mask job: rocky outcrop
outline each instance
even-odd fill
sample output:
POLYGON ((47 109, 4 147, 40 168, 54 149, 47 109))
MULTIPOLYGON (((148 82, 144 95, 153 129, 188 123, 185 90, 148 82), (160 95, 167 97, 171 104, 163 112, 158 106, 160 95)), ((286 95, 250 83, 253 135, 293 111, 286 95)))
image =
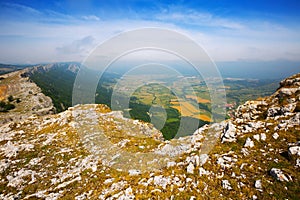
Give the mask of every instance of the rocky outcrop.
POLYGON ((36 65, 26 69, 21 75, 23 77, 30 77, 32 74, 37 73, 44 73, 50 71, 48 70, 62 69, 66 71, 69 71, 73 73, 77 73, 78 72, 80 68, 80 64, 78 63, 52 63, 50 64, 44 64, 36 65))

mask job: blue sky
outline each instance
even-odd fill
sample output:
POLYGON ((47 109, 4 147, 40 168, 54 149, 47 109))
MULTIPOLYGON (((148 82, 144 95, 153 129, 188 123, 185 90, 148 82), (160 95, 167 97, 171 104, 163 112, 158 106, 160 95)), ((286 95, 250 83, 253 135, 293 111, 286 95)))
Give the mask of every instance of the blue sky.
POLYGON ((8 1, 0 0, 0 63, 32 63, 66 61, 82 61, 95 46, 120 32, 145 27, 158 27, 172 29, 184 33, 201 45, 216 62, 273 62, 277 60, 291 62, 300 62, 300 1, 285 0, 258 0, 240 1, 230 0, 174 1, 149 1, 145 0, 137 1, 132 0, 126 1, 110 1, 68 0, 62 1, 12 0, 8 1))

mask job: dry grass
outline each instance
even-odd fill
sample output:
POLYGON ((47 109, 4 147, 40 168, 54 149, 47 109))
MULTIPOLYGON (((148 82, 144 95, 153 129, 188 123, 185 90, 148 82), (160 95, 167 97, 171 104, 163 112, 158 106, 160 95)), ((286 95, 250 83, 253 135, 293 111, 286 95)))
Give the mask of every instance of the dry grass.
POLYGON ((4 100, 5 98, 6 100, 7 90, 8 89, 7 85, 0 85, 0 101, 4 100))

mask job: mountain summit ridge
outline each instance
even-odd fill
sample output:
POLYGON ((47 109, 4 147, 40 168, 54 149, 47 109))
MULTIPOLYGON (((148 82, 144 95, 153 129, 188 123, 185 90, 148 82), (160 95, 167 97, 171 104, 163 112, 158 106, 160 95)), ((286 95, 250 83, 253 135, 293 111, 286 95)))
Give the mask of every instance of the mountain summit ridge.
POLYGON ((299 199, 300 177, 299 173, 300 161, 300 105, 300 74, 296 74, 280 82, 280 88, 271 96, 253 101, 249 101, 238 107, 234 118, 222 122, 204 126, 197 130, 193 135, 167 141, 163 141, 161 133, 150 124, 135 120, 123 118, 120 112, 110 110, 107 106, 91 104, 71 107, 66 111, 57 114, 41 116, 34 114, 20 120, 4 123, 0 128, 0 199, 28 199, 32 198, 47 199, 142 199, 146 198, 155 199, 208 199, 212 198, 225 199, 299 199), (211 143, 206 141, 211 138, 211 143))

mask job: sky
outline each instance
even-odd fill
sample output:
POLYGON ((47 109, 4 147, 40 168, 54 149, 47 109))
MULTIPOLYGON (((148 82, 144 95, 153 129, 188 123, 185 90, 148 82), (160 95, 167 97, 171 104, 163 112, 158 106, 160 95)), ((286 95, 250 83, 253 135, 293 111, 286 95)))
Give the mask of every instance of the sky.
POLYGON ((177 31, 186 35, 202 46, 213 60, 220 63, 267 62, 273 63, 277 61, 291 63, 300 63, 300 0, 253 0, 249 1, 233 0, 202 0, 188 1, 182 0, 176 1, 166 0, 162 1, 144 0, 137 1, 133 0, 123 1, 109 0, 64 0, 60 1, 16 0, 0 0, 0 63, 29 64, 48 62, 73 61, 81 62, 98 45, 121 32, 146 27, 152 27, 165 28, 177 31))

